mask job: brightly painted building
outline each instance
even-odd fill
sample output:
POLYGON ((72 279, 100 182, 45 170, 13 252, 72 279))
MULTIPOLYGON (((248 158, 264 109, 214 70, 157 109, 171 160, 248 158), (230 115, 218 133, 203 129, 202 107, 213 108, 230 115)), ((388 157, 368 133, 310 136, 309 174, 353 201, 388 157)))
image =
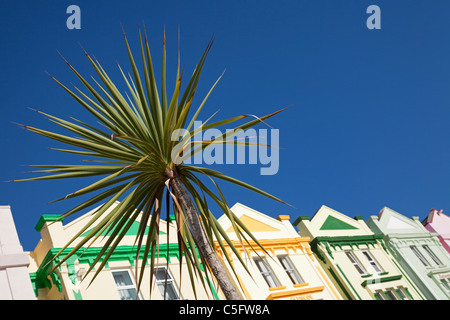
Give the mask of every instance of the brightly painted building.
MULTIPOLYGON (((265 249, 267 254, 251 240, 249 246, 244 239, 242 244, 238 240, 230 220, 224 215, 218 219, 220 224, 234 244, 248 269, 248 272, 224 241, 224 249, 228 251, 237 275, 230 271, 230 273, 240 289, 243 299, 256 300, 342 300, 343 298, 324 271, 310 249, 308 237, 300 237, 290 222, 288 215, 280 215, 276 220, 262 213, 241 204, 237 202, 231 209, 235 215, 239 218, 265 249)), ((224 256, 220 245, 216 240, 215 244, 216 250, 230 269, 230 265, 224 256)))
POLYGON ((29 274, 27 268, 30 262, 28 255, 24 252, 19 240, 11 211, 10 206, 0 206, 0 300, 35 300, 35 298, 29 274))
MULTIPOLYGON (((136 283, 135 268, 137 249, 134 245, 139 224, 139 217, 132 225, 110 257, 105 267, 89 286, 90 281, 95 272, 90 272, 83 281, 80 281, 96 257, 108 236, 98 238, 89 248, 80 250, 71 258, 55 271, 50 273, 52 265, 48 263, 66 244, 70 239, 78 233, 89 220, 90 216, 95 209, 64 225, 62 221, 54 221, 59 217, 55 215, 42 215, 35 229, 40 232, 41 238, 34 251, 30 253, 31 262, 29 269, 33 284, 36 297, 40 300, 130 300, 137 299, 154 300, 163 299, 164 291, 167 300, 178 299, 218 299, 217 291, 209 288, 205 289, 200 280, 195 284, 197 297, 195 296, 190 282, 185 257, 182 261, 180 273, 180 262, 175 223, 169 222, 169 237, 167 237, 167 221, 160 220, 160 236, 159 257, 154 273, 151 295, 150 294, 150 263, 147 264, 140 290, 136 292, 136 283)), ((140 252, 139 267, 143 256, 143 248, 140 252)), ((79 236, 80 240, 94 225, 79 236)), ((113 206, 103 214, 108 214, 113 206)), ((76 240, 71 247, 75 245, 80 241, 76 240)), ((66 252, 72 249, 68 248, 66 252)))
POLYGON ((383 241, 383 235, 372 232, 360 216, 351 218, 326 206, 322 206, 311 219, 307 216, 300 216, 294 223, 303 237, 311 237, 311 249, 318 258, 322 266, 338 289, 342 296, 349 300, 422 300, 423 296, 404 271, 394 257, 387 249, 383 241))
POLYGON ((450 218, 448 215, 444 214, 442 208, 441 210, 431 209, 427 217, 421 222, 425 227, 425 228, 431 232, 437 233, 439 239, 442 245, 450 255, 450 218))
POLYGON ((450 299, 450 256, 439 241, 437 233, 428 231, 422 224, 417 217, 409 218, 391 209, 385 207, 380 211, 379 215, 370 217, 367 221, 368 226, 376 233, 380 233, 384 234, 384 240, 386 245, 393 255, 417 286, 426 298, 430 300, 446 300, 450 299))

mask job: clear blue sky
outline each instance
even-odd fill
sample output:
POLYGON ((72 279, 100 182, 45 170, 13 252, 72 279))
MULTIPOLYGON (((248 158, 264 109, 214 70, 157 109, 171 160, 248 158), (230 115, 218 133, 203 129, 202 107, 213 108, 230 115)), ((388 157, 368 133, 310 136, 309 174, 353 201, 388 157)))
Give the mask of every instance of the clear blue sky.
MULTIPOLYGON (((268 121, 271 126, 280 130, 280 169, 275 176, 260 176, 259 165, 224 165, 216 168, 280 197, 295 208, 289 207, 222 182, 230 206, 238 201, 273 217, 288 213, 292 221, 300 215, 312 215, 324 204, 352 217, 376 215, 385 205, 407 216, 419 216, 422 220, 431 208, 450 210, 449 130, 450 126, 450 1, 321 0, 317 1, 131 1, 1 0, 0 5, 1 50, 0 55, 1 84, 0 121, 0 177, 1 181, 31 177, 25 164, 73 163, 72 157, 48 149, 60 145, 15 126, 11 121, 47 129, 59 130, 28 106, 58 116, 93 120, 88 114, 45 74, 45 70, 66 84, 79 82, 58 55, 57 50, 85 75, 94 74, 78 43, 96 57, 117 81, 122 81, 115 62, 129 70, 121 27, 122 23, 133 47, 137 49, 138 27, 144 23, 148 33, 155 65, 159 65, 164 27, 167 37, 169 87, 174 81, 176 69, 178 27, 181 31, 181 59, 186 71, 190 73, 212 35, 216 37, 201 80, 197 103, 225 68, 225 75, 209 100, 202 115, 206 118, 220 108, 219 119, 245 113, 263 115, 289 105, 295 106, 268 121), (66 28, 67 6, 77 4, 81 9, 81 30, 70 30, 66 28), (381 30, 370 30, 366 27, 367 7, 373 3, 381 8, 381 30)), ((0 182, 0 205, 10 205, 24 250, 33 250, 41 236, 33 229, 41 215, 61 213, 78 202, 47 203, 85 185, 87 181, 68 180, 8 183, 0 182)))

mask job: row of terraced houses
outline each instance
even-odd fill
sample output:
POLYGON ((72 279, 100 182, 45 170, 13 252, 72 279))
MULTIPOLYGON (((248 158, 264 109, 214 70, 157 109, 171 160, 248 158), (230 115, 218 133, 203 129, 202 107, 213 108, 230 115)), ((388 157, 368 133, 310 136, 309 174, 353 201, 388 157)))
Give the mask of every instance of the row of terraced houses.
MULTIPOLYGON (((246 270, 226 244, 214 243, 216 251, 228 268, 232 264, 236 272, 229 271, 244 300, 450 300, 450 218, 441 210, 432 209, 423 221, 416 217, 408 217, 386 207, 376 216, 369 217, 365 222, 361 216, 351 217, 325 206, 320 207, 314 215, 292 218, 286 215, 279 215, 276 219, 237 202, 232 209, 264 248, 266 253, 250 242, 241 245, 229 220, 225 215, 218 220, 230 239, 236 243, 236 247, 250 273, 246 270), (231 257, 230 261, 225 259, 223 250, 228 250, 231 257)), ((62 221, 55 222, 57 215, 42 215, 35 228, 42 235, 33 252, 24 252, 15 228, 10 206, 0 206, 0 299, 76 300, 153 299, 225 299, 216 283, 209 283, 210 288, 204 288, 199 278, 194 292, 189 280, 185 259, 180 259, 175 232, 160 233, 160 257, 154 271, 155 290, 150 290, 150 274, 146 272, 139 293, 136 289, 134 272, 136 249, 133 245, 140 221, 135 222, 107 262, 106 266, 91 284, 88 274, 85 280, 81 280, 100 250, 101 242, 96 243, 87 249, 72 257, 51 273, 52 265, 48 263, 55 255, 87 222, 90 212, 66 224, 62 221)), ((171 221, 162 221, 161 230, 175 231, 176 225, 171 221)))

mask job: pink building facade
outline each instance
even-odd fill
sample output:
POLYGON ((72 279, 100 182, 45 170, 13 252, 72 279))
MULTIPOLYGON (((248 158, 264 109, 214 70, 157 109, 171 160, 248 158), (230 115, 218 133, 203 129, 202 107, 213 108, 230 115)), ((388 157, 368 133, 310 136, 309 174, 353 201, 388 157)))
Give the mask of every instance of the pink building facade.
POLYGON ((423 224, 428 231, 437 233, 440 241, 443 247, 450 253, 450 217, 442 212, 444 210, 431 209, 426 219, 422 221, 423 224))

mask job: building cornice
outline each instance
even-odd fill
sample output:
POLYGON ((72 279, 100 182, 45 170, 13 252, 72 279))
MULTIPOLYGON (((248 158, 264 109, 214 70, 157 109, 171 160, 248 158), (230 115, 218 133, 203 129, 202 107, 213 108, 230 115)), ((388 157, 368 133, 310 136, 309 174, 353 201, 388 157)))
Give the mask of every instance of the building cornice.
MULTIPOLYGON (((284 250, 288 254, 290 249, 295 251, 299 250, 302 252, 306 252, 312 258, 314 258, 309 245, 310 237, 296 237, 294 238, 264 239, 258 240, 259 244, 267 251, 275 255, 275 250, 284 250)), ((241 242, 236 240, 231 240, 232 244, 240 255, 245 251, 249 254, 250 252, 255 251, 262 251, 263 249, 256 242, 252 240, 246 241, 241 242)), ((217 253, 223 258, 223 254, 221 246, 229 252, 231 249, 228 243, 224 239, 220 245, 220 243, 216 240, 214 242, 214 246, 217 253)))
POLYGON ((385 251, 388 252, 384 244, 383 240, 384 234, 372 234, 370 235, 344 236, 322 236, 316 237, 311 241, 310 245, 313 252, 325 263, 326 263, 324 256, 319 249, 319 245, 323 245, 332 259, 333 257, 332 249, 336 250, 338 247, 341 251, 343 246, 349 246, 353 249, 354 246, 359 249, 359 245, 360 246, 364 245, 368 247, 370 246, 374 247, 378 242, 382 246, 385 251))

